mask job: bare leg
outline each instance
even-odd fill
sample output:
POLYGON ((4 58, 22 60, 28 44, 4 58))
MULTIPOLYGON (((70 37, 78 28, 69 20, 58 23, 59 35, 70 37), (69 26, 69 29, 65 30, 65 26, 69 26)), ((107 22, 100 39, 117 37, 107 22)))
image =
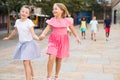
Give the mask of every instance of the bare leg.
POLYGON ((32 80, 31 77, 31 71, 32 73, 30 66, 30 60, 24 60, 23 62, 25 70, 26 76, 26 80, 32 80))
POLYGON ((106 32, 106 36, 108 39, 108 32, 106 32))
POLYGON ((91 33, 91 40, 93 40, 93 33, 91 33))
POLYGON ((56 58, 56 70, 55 77, 59 77, 58 76, 61 66, 62 59, 60 58, 56 58))
POLYGON ((84 39, 84 31, 82 31, 82 36, 84 39))
POLYGON ((31 69, 31 74, 33 78, 34 76, 34 74, 33 69, 31 63, 31 61, 29 64, 31 69))
POLYGON ((96 33, 94 33, 94 41, 96 41, 96 33))
POLYGON ((85 40, 85 38, 86 34, 84 30, 83 35, 85 40))
POLYGON ((47 69, 48 75, 46 76, 51 77, 53 67, 56 56, 54 55, 49 55, 49 61, 48 59, 47 69))
POLYGON ((83 30, 81 33, 81 34, 83 38, 83 30))
POLYGON ((111 32, 108 32, 108 38, 110 33, 111 32))

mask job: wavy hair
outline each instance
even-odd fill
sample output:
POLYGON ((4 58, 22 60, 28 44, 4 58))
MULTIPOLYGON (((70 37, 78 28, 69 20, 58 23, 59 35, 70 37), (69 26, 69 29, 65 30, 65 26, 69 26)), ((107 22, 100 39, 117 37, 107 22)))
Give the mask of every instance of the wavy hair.
POLYGON ((70 15, 67 8, 66 7, 63 3, 54 3, 54 5, 56 5, 63 11, 62 16, 63 18, 67 17, 71 16, 70 15))

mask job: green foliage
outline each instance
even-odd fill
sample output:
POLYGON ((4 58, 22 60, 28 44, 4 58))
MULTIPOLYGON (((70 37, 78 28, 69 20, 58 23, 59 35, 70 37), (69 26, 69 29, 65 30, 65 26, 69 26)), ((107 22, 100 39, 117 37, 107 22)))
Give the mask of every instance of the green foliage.
POLYGON ((54 3, 64 3, 68 9, 70 13, 74 13, 82 11, 88 11, 95 10, 97 8, 98 4, 96 1, 97 0, 51 0, 50 2, 45 0, 44 0, 40 3, 42 3, 41 6, 44 14, 52 15, 52 8, 54 3))
POLYGON ((42 1, 40 7, 41 5, 43 14, 51 15, 52 17, 52 12, 53 4, 56 3, 65 3, 65 0, 52 0, 50 1, 44 0, 42 1))
POLYGON ((73 12, 86 11, 90 11, 95 8, 95 7, 97 4, 96 0, 66 0, 66 6, 68 7, 69 11, 73 12))
MULTIPOLYGON (((32 5, 32 2, 31 4, 29 0, 0 0, 0 13, 5 14, 9 13, 14 10, 14 11, 19 12, 20 9, 22 5, 32 5)), ((33 1, 34 0, 32 0, 32 1, 33 1)))
POLYGON ((14 10, 14 11, 19 12, 20 9, 22 5, 26 4, 29 5, 33 5, 39 7, 43 8, 42 9, 42 12, 43 14, 52 15, 52 10, 54 2, 55 3, 64 3, 67 7, 70 13, 73 13, 83 11, 87 11, 96 10, 94 9, 98 10, 99 5, 97 4, 96 0, 41 0, 43 1, 37 0, 0 0, 0 10, 0 11, 4 11, 5 12, 3 13, 8 13, 8 10, 7 11, 6 9, 10 9, 9 10, 10 12, 14 10), (1 10, 2 8, 6 10, 3 10, 1 10))

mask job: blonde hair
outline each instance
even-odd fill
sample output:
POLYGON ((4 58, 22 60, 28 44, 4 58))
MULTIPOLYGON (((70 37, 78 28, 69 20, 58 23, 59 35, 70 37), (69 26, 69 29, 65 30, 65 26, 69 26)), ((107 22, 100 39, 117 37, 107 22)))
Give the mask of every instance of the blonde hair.
POLYGON ((31 8, 27 5, 23 5, 20 10, 23 8, 27 8, 29 11, 30 12, 31 12, 31 8))
POLYGON ((66 7, 63 3, 54 3, 54 5, 56 5, 63 11, 62 16, 63 18, 67 17, 71 16, 70 15, 66 7))

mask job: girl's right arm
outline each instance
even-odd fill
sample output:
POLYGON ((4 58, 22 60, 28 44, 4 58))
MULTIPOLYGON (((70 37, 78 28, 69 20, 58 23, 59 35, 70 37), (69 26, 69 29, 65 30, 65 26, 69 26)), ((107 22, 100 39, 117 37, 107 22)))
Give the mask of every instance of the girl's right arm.
POLYGON ((72 25, 69 27, 71 31, 76 38, 77 42, 81 44, 80 38, 79 37, 73 25, 72 25))
POLYGON ((47 26, 40 36, 39 37, 40 40, 43 40, 44 39, 46 35, 49 31, 51 28, 50 24, 49 26, 48 24, 47 26))
POLYGON ((3 38, 3 40, 8 40, 12 38, 17 32, 17 28, 16 27, 8 37, 3 38))

